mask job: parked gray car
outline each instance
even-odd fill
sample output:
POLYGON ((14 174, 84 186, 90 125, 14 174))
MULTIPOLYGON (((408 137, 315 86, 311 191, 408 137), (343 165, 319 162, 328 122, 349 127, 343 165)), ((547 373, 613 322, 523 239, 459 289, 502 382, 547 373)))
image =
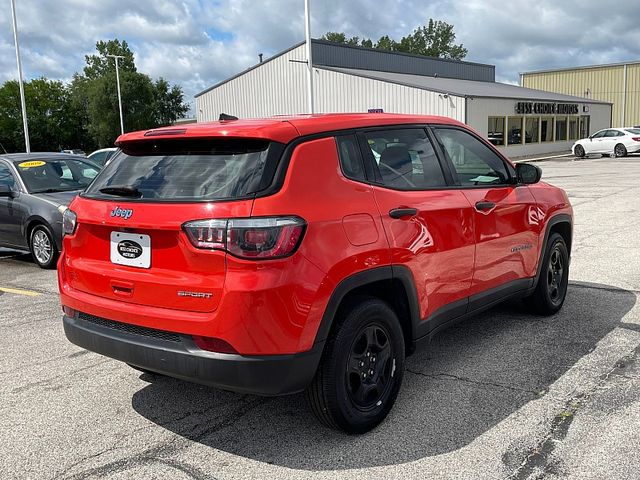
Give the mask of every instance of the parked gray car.
POLYGON ((55 268, 58 255, 62 247, 62 215, 73 198, 89 184, 100 170, 99 166, 83 157, 59 153, 0 154, 0 246, 30 251, 36 263, 43 268, 55 268))

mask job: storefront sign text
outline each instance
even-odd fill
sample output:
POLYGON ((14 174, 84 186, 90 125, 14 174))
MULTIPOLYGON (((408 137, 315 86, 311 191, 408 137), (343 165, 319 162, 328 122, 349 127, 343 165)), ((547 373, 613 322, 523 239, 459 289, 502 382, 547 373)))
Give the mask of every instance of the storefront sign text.
POLYGON ((555 103, 531 102, 517 102, 516 105, 515 110, 517 114, 562 114, 566 115, 577 114, 579 113, 579 104, 555 103))

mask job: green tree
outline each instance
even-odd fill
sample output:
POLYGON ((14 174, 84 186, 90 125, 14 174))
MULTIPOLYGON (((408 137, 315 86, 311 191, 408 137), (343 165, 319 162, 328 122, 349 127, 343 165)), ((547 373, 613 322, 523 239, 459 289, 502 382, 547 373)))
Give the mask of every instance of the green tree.
MULTIPOLYGON (((170 124, 187 113, 188 107, 183 100, 183 92, 180 86, 170 84, 164 79, 154 80, 136 70, 133 54, 126 41, 114 40, 96 42, 97 54, 85 56, 86 64, 82 74, 75 74, 70 84, 39 78, 25 83, 25 96, 29 126, 31 147, 33 151, 57 151, 64 148, 81 148, 88 152, 99 147, 112 146, 120 131, 120 125, 114 60, 107 57, 108 53, 125 56, 119 63, 125 131, 142 130, 170 124)), ((7 81, 0 88, 0 152, 6 151, 11 152, 25 151, 20 103, 19 88, 17 81, 7 81)))
POLYGON ((127 42, 115 39, 107 41, 97 41, 96 46, 97 54, 89 55, 85 55, 86 66, 84 68, 84 74, 87 78, 92 79, 98 78, 111 72, 115 72, 115 59, 106 55, 116 55, 124 57, 118 60, 119 71, 124 72, 136 72, 135 62, 133 53, 130 49, 127 42))
POLYGON ((322 36, 321 39, 336 43, 351 45, 356 46, 360 45, 360 38, 356 36, 352 37, 347 37, 344 33, 336 32, 328 32, 322 36))
POLYGON ((183 117, 188 111, 188 106, 183 101, 183 93, 181 88, 177 85, 171 86, 166 80, 161 77, 155 83, 154 87, 153 110, 155 116, 154 120, 157 125, 169 125, 173 123, 179 118, 183 117))
POLYGON ((468 50, 461 44, 458 45, 454 44, 456 36, 453 30, 453 25, 447 23, 442 21, 435 21, 431 18, 427 25, 415 29, 413 33, 402 38, 397 46, 397 50, 403 52, 428 56, 460 60, 466 57, 468 50))
POLYGON ((375 44, 369 39, 355 37, 348 37, 342 32, 329 32, 321 38, 337 43, 362 46, 362 47, 401 52, 434 57, 463 60, 469 51, 461 44, 455 44, 455 35, 453 25, 437 20, 429 19, 427 25, 416 28, 413 32, 397 41, 386 35, 382 36, 375 44))
POLYGON ((381 50, 396 51, 397 49, 397 42, 389 37, 389 36, 386 35, 381 37, 375 45, 374 48, 381 50))
POLYGON ((137 71, 133 54, 125 41, 116 40, 100 41, 96 44, 97 55, 87 55, 84 75, 75 75, 71 87, 72 109, 77 117, 84 119, 86 129, 78 134, 96 148, 112 146, 120 131, 120 125, 115 67, 113 59, 107 58, 108 54, 122 55, 126 57, 120 61, 119 68, 123 113, 124 131, 144 130, 170 124, 187 113, 188 107, 183 100, 183 92, 180 86, 175 85, 171 86, 166 80, 161 78, 154 82, 150 77, 137 71))
MULTIPOLYGON (((30 143, 32 151, 56 151, 69 146, 76 146, 76 132, 79 121, 70 107, 68 87, 61 82, 39 78, 24 83, 26 105, 30 136, 30 143)), ((18 81, 7 81, 0 88, 0 142, 7 151, 25 151, 18 81)))
POLYGON ((20 106, 18 81, 7 81, 0 88, 0 145, 1 143, 0 152, 6 151, 10 153, 20 151, 24 151, 24 141, 22 135, 22 122, 20 106))

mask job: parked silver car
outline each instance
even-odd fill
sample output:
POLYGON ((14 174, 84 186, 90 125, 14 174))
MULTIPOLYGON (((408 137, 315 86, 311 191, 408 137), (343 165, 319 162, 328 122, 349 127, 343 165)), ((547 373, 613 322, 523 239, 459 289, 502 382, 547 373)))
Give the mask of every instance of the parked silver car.
POLYGON ((0 155, 0 246, 30 251, 36 263, 43 268, 55 268, 62 241, 62 215, 67 206, 76 195, 86 188, 100 170, 99 166, 83 157, 59 153, 26 153, 0 155))

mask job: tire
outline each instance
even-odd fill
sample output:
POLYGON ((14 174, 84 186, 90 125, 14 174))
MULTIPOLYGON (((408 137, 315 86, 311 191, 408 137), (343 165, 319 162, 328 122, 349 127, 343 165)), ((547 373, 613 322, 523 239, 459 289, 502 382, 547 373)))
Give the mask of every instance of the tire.
POLYGON ((585 156, 585 152, 584 148, 580 145, 579 144, 575 146, 574 151, 574 155, 579 158, 584 158, 585 156))
POLYGON ((524 301, 528 307, 535 313, 542 315, 552 315, 559 311, 563 304, 567 293, 569 270, 569 263, 568 250, 565 242, 562 236, 557 233, 552 233, 549 238, 548 245, 543 257, 541 272, 536 288, 533 294, 524 301))
POLYGON ((360 297, 341 310, 335 320, 337 324, 325 347, 320 365, 312 382, 305 392, 310 407, 317 418, 328 427, 342 430, 351 434, 361 434, 373 429, 385 419, 393 406, 402 382, 405 358, 405 346, 403 332, 395 312, 383 301, 368 297, 360 297))
POLYGON ((626 147, 622 144, 617 144, 614 148, 614 155, 612 155, 616 158, 621 157, 626 157, 627 155, 627 151, 626 147))
POLYGON ((55 269, 59 253, 56 246, 51 230, 45 224, 39 224, 32 229, 29 236, 29 248, 35 263, 41 268, 46 269, 55 269))

